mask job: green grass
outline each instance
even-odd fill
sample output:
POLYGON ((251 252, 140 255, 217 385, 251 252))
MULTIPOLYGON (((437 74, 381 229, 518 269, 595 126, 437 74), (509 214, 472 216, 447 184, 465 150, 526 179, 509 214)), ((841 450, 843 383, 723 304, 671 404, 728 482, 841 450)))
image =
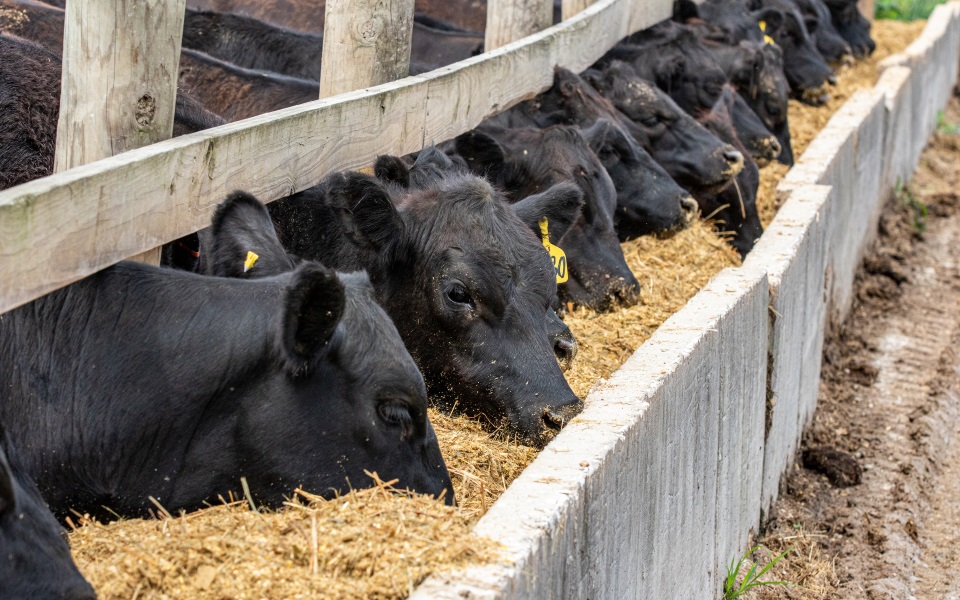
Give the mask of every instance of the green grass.
POLYGON ((724 584, 724 600, 735 600, 741 598, 750 590, 756 587, 774 585, 782 585, 787 586, 792 584, 782 581, 760 581, 760 578, 779 562, 791 549, 788 549, 774 558, 758 572, 758 564, 755 562, 738 586, 737 579, 745 561, 758 550, 760 546, 754 546, 742 557, 735 564, 732 558, 724 584))
POLYGON ((902 181, 898 180, 895 190, 895 194, 902 204, 910 210, 913 222, 912 225, 915 234, 922 234, 926 231, 928 211, 926 204, 916 198, 908 186, 903 185, 902 181))
POLYGON ((942 134, 955 135, 960 135, 960 124, 951 123, 946 117, 944 111, 939 111, 937 118, 937 131, 942 134))
POLYGON ((920 19, 927 19, 936 6, 945 2, 945 0, 877 0, 875 11, 875 15, 877 19, 887 19, 905 21, 914 21, 920 19))

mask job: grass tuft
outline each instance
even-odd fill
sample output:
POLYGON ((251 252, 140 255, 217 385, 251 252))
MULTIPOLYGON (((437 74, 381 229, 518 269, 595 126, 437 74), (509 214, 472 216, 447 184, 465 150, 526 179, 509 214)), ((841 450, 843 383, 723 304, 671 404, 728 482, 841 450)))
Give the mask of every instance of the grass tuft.
POLYGON ((928 18, 936 6, 945 2, 945 0, 878 0, 876 4, 875 15, 877 19, 886 19, 904 21, 914 21, 928 18))
POLYGON ((793 584, 783 581, 760 581, 761 577, 777 564, 792 549, 789 548, 774 558, 758 572, 758 563, 755 562, 738 586, 737 580, 744 564, 760 546, 754 546, 736 562, 732 558, 724 583, 724 600, 734 600, 742 597, 750 590, 756 587, 777 585, 788 586, 793 584))

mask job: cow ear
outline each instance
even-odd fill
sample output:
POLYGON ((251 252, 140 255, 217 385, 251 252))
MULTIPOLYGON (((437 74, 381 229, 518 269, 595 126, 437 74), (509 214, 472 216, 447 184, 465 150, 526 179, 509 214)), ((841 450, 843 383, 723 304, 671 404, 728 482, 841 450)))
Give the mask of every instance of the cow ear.
POLYGON ((457 153, 464 158, 472 173, 485 174, 499 173, 506 163, 506 155, 501 145, 489 135, 479 130, 474 130, 458 136, 455 140, 455 148, 457 153))
POLYGON ((819 26, 819 21, 816 17, 812 16, 806 16, 804 19, 804 23, 806 27, 807 31, 810 36, 814 35, 817 30, 819 26))
POLYGON ((553 242, 559 241, 579 218, 583 204, 583 193, 574 183, 564 182, 555 185, 540 194, 532 195, 514 204, 513 208, 519 218, 539 236, 540 232, 539 222, 544 218, 548 219, 550 237, 553 242))
POLYGON ((300 266, 294 273, 286 292, 280 343, 290 374, 295 376, 306 375, 314 363, 317 355, 333 334, 343 315, 345 300, 345 289, 334 271, 314 262, 308 262, 300 266))
POLYGON ((603 72, 592 68, 581 73, 581 77, 590 85, 595 89, 602 94, 605 89, 605 81, 603 72))
POLYGON ((296 263, 281 245, 266 207, 252 195, 239 191, 231 194, 217 209, 212 219, 211 230, 211 245, 207 267, 209 275, 239 278, 257 278, 268 277, 292 270, 296 263))
POLYGON ((697 4, 691 0, 675 0, 673 7, 673 20, 683 23, 691 19, 699 19, 700 17, 697 4))
POLYGON ((410 171, 408 167, 400 157, 387 155, 382 155, 377 157, 374 168, 375 177, 384 181, 394 183, 406 189, 409 189, 410 183, 410 171))
MULTIPOLYGON (((0 516, 10 513, 16 510, 16 495, 12 470, 6 456, 0 447, 0 516)), ((3 432, 0 432, 1 437, 3 432)))
POLYGON ((778 30, 783 26, 785 19, 784 14, 778 9, 768 8, 753 11, 752 15, 754 19, 758 24, 762 22, 765 23, 765 33, 772 37, 774 32, 778 30))
POLYGON ((580 132, 588 143, 592 151, 599 155, 602 148, 607 145, 619 130, 609 119, 599 119, 590 127, 580 132))
POLYGON ((654 68, 656 79, 660 84, 669 86, 684 70, 685 64, 685 60, 683 56, 679 55, 675 55, 657 63, 654 68))
POLYGON ((388 191, 380 181, 373 177, 358 173, 351 172, 332 175, 325 182, 325 192, 331 206, 338 211, 345 234, 360 250, 377 254, 382 254, 396 242, 403 230, 403 220, 396 208, 388 191))

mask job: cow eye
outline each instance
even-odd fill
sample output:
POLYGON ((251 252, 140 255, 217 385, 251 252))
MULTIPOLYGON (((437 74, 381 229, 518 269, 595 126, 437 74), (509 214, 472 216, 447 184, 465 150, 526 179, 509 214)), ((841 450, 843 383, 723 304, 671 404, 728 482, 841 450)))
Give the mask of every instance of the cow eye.
POLYGON ((397 427, 401 428, 401 440, 406 441, 410 440, 414 432, 414 423, 410 408, 406 402, 396 399, 381 401, 377 408, 380 418, 388 424, 397 427))
POLYGON ((658 123, 658 119, 654 116, 650 116, 642 119, 641 124, 647 127, 655 127, 658 123))
POLYGON ((462 283, 454 282, 447 290, 447 297, 454 303, 467 305, 472 307, 474 303, 468 290, 462 283))

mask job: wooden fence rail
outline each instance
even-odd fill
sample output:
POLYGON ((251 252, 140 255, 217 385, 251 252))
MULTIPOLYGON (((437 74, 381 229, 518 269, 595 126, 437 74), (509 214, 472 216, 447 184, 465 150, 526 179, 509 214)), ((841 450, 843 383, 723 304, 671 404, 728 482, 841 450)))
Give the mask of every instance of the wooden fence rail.
POLYGON ((601 0, 564 22, 484 54, 429 73, 312 102, 133 150, 0 192, 0 314, 104 268, 205 227, 215 207, 231 190, 245 189, 268 202, 314 185, 328 172, 367 167, 377 154, 405 154, 451 138, 476 126, 484 118, 550 87, 556 64, 577 71, 585 69, 622 38, 670 16, 671 0, 601 0))

